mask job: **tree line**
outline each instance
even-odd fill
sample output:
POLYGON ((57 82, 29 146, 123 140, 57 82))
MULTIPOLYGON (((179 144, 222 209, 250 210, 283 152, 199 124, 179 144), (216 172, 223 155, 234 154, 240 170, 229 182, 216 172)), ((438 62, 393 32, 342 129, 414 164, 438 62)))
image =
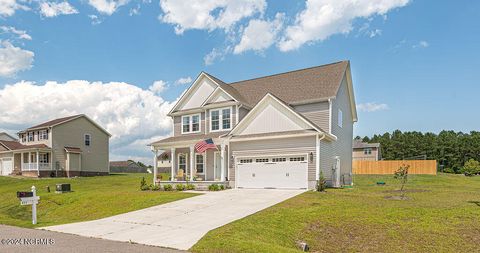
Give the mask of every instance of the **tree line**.
POLYGON ((380 143, 381 147, 382 159, 387 160, 413 160, 420 159, 437 160, 440 167, 444 172, 460 173, 461 169, 468 160, 473 159, 480 162, 480 132, 474 131, 467 133, 443 130, 438 134, 428 132, 424 133, 415 131, 405 132, 396 130, 391 133, 385 133, 381 135, 376 134, 372 137, 366 136, 362 138, 358 136, 356 137, 365 142, 376 143, 380 143))

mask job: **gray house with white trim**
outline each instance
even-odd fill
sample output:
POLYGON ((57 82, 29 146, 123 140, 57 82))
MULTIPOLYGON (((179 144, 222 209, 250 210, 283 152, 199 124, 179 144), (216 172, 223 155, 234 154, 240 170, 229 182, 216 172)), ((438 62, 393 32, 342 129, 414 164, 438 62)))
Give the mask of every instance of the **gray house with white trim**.
MULTIPOLYGON (((192 183, 202 185, 216 183, 238 188, 298 188, 313 189, 322 172, 328 183, 335 187, 351 184, 353 125, 357 120, 356 108, 349 61, 342 61, 325 65, 231 83, 226 83, 208 73, 202 72, 175 105, 168 115, 172 118, 173 126, 171 137, 151 143, 156 165, 159 154, 168 150, 171 155, 171 176, 169 181, 153 180, 161 184, 192 183), (208 139, 212 139, 216 147, 201 153, 196 152, 195 144, 208 139)), ((154 168, 155 179, 157 169, 154 168)))

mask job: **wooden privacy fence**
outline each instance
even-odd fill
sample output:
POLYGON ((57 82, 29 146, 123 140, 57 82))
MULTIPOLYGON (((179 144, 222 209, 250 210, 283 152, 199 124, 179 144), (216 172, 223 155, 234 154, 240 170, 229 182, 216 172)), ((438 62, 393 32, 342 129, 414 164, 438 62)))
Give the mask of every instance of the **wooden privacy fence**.
POLYGON ((352 168, 354 174, 393 174, 397 170, 403 165, 410 165, 409 174, 423 174, 436 175, 437 169, 437 164, 436 160, 397 160, 375 161, 363 161, 359 160, 357 161, 353 161, 352 168))

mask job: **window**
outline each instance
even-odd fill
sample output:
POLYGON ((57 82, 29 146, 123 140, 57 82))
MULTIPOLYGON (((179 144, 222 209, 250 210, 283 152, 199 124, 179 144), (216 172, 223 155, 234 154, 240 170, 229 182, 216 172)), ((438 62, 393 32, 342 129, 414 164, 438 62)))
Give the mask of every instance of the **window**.
POLYGON ((338 113, 338 125, 339 127, 343 127, 343 113, 339 108, 338 113))
POLYGON ((43 153, 45 154, 39 154, 39 163, 49 163, 49 158, 48 153, 43 153))
POLYGON ((48 131, 46 130, 40 130, 39 133, 39 140, 48 140, 48 131))
POLYGON ((365 156, 366 155, 370 155, 372 152, 371 148, 365 148, 364 151, 365 156))
POLYGON ((219 130, 220 128, 220 126, 219 121, 220 123, 219 111, 217 110, 215 111, 211 111, 211 130, 219 130))
POLYGON ((90 146, 91 144, 91 135, 89 134, 85 134, 84 139, 85 146, 90 146))
POLYGON ((246 163, 251 163, 254 161, 251 159, 240 159, 240 163, 243 163, 241 164, 246 163))
POLYGON ((28 140, 29 142, 33 142, 34 140, 34 132, 29 132, 28 135, 28 140))
POLYGON ((286 162, 286 158, 272 158, 272 162, 286 162))
POLYGON ((26 142, 26 134, 22 134, 21 137, 22 135, 22 142, 26 142))
POLYGON ((210 120, 211 124, 210 129, 212 131, 231 130, 231 108, 222 108, 224 109, 219 109, 211 110, 210 113, 210 120))
POLYGON ((258 158, 260 159, 256 159, 255 162, 258 163, 262 163, 269 162, 269 159, 267 158, 258 158))
POLYGON ((184 154, 179 154, 178 159, 178 168, 179 170, 183 170, 184 173, 186 173, 186 155, 184 154))
POLYGON ((204 159, 203 154, 196 154, 196 173, 199 174, 204 174, 204 159))
POLYGON ((292 157, 288 160, 293 161, 304 161, 305 159, 305 157, 292 157))
POLYGON ((190 115, 182 116, 182 134, 187 133, 197 133, 201 131, 200 126, 200 114, 196 114, 194 115, 190 115))

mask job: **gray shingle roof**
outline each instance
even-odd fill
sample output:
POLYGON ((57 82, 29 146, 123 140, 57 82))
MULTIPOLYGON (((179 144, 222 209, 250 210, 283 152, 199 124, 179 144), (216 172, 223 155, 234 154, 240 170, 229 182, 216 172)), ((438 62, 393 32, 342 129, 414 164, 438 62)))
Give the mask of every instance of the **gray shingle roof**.
POLYGON ((380 147, 380 143, 367 143, 363 142, 360 140, 354 140, 353 143, 353 147, 354 149, 369 148, 378 148, 380 147))

